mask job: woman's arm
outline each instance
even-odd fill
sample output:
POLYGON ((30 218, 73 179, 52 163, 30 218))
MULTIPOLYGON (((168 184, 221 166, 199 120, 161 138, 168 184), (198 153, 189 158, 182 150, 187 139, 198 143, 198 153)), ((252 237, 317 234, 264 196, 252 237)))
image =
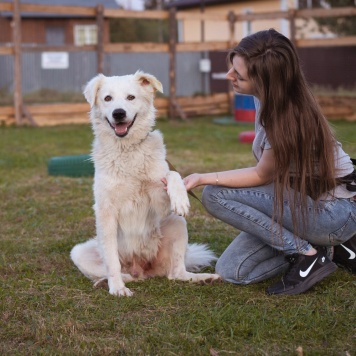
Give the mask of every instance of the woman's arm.
POLYGON ((200 174, 196 173, 190 175, 184 178, 184 182, 187 190, 189 191, 195 187, 202 185, 220 185, 230 187, 237 187, 237 188, 263 185, 271 182, 273 178, 275 167, 275 163, 274 154, 272 149, 264 150, 264 151, 260 160, 255 167, 245 168, 227 171, 200 174))

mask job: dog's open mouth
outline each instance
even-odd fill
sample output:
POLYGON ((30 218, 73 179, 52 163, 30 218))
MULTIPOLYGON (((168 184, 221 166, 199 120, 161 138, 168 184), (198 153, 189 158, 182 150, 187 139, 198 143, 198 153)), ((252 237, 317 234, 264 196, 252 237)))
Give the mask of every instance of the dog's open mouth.
POLYGON ((119 122, 114 124, 114 126, 106 117, 106 119, 110 126, 118 137, 125 137, 128 133, 130 129, 133 125, 136 119, 137 115, 138 114, 136 114, 133 120, 129 122, 119 122))

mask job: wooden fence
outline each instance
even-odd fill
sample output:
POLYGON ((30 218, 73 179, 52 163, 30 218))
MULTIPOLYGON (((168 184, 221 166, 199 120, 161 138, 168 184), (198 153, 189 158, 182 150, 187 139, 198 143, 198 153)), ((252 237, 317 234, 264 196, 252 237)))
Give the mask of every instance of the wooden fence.
MULTIPOLYGON (((35 126, 39 123, 32 117, 38 114, 37 109, 43 113, 46 108, 51 109, 47 116, 52 116, 54 111, 59 113, 59 109, 54 109, 52 105, 35 106, 28 108, 23 104, 21 77, 21 59, 22 51, 74 51, 91 50, 97 52, 97 71, 102 72, 105 53, 136 52, 164 52, 169 53, 169 97, 163 105, 164 99, 157 101, 159 112, 164 113, 172 119, 176 114, 182 117, 196 113, 203 114, 202 108, 209 103, 215 102, 216 97, 224 103, 219 107, 215 106, 215 112, 209 111, 211 113, 222 113, 230 110, 232 93, 203 99, 176 98, 176 88, 175 65, 177 52, 207 51, 226 50, 236 45, 235 40, 235 24, 242 21, 251 21, 275 19, 288 19, 290 26, 290 37, 297 47, 320 46, 356 46, 356 36, 338 38, 316 39, 296 39, 296 18, 356 16, 356 7, 325 9, 312 9, 243 14, 236 14, 231 11, 226 14, 188 13, 178 12, 173 8, 169 11, 130 11, 115 9, 107 9, 100 5, 96 7, 86 7, 22 4, 17 0, 11 3, 0 3, 0 11, 8 11, 13 13, 13 44, 9 46, 0 46, 0 55, 14 55, 14 109, 2 108, 0 118, 8 118, 6 122, 12 122, 12 114, 16 124, 20 125, 28 122, 35 126), (21 17, 23 13, 31 13, 79 15, 95 18, 98 28, 98 43, 94 46, 50 46, 39 45, 28 48, 21 45, 21 17), (169 20, 169 43, 104 43, 102 31, 105 18, 127 18, 169 20), (214 21, 226 21, 229 25, 229 41, 223 41, 187 43, 176 43, 177 20, 214 21), (204 101, 204 105, 198 104, 204 101)), ((83 108, 82 104, 78 104, 67 110, 73 115, 79 108, 83 108)), ((59 104, 57 108, 69 108, 68 105, 59 104)))

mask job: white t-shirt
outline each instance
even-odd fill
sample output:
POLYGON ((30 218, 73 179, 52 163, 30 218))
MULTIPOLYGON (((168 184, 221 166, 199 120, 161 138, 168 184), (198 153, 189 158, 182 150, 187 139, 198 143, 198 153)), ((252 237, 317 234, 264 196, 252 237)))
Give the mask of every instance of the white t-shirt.
MULTIPOLYGON (((258 99, 254 97, 254 101, 256 110, 255 127, 255 138, 253 142, 252 149, 254 156, 258 162, 261 158, 263 151, 272 148, 268 141, 264 127, 261 125, 259 117, 260 107, 260 103, 258 99)), ((336 178, 345 176, 353 172, 354 168, 349 155, 343 151, 341 143, 337 141, 336 159, 335 157, 336 169, 337 174, 336 178)), ((329 200, 335 197, 338 198, 350 198, 356 195, 356 193, 347 190, 345 184, 337 186, 334 190, 324 194, 321 198, 321 200, 329 200)))

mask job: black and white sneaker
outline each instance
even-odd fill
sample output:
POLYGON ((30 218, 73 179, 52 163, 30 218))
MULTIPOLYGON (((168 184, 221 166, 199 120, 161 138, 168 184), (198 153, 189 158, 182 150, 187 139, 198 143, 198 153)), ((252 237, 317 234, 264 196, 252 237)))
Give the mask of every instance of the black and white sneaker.
POLYGON ((353 237, 344 243, 336 246, 334 246, 334 254, 333 261, 338 265, 341 267, 348 269, 351 273, 356 274, 356 233, 353 237))
POLYGON ((331 261, 327 255, 325 248, 320 248, 316 254, 309 256, 297 254, 288 255, 286 258, 290 263, 289 269, 279 282, 276 283, 266 289, 266 293, 270 295, 293 295, 302 293, 308 290, 314 285, 335 271, 337 268, 336 264, 331 261))

